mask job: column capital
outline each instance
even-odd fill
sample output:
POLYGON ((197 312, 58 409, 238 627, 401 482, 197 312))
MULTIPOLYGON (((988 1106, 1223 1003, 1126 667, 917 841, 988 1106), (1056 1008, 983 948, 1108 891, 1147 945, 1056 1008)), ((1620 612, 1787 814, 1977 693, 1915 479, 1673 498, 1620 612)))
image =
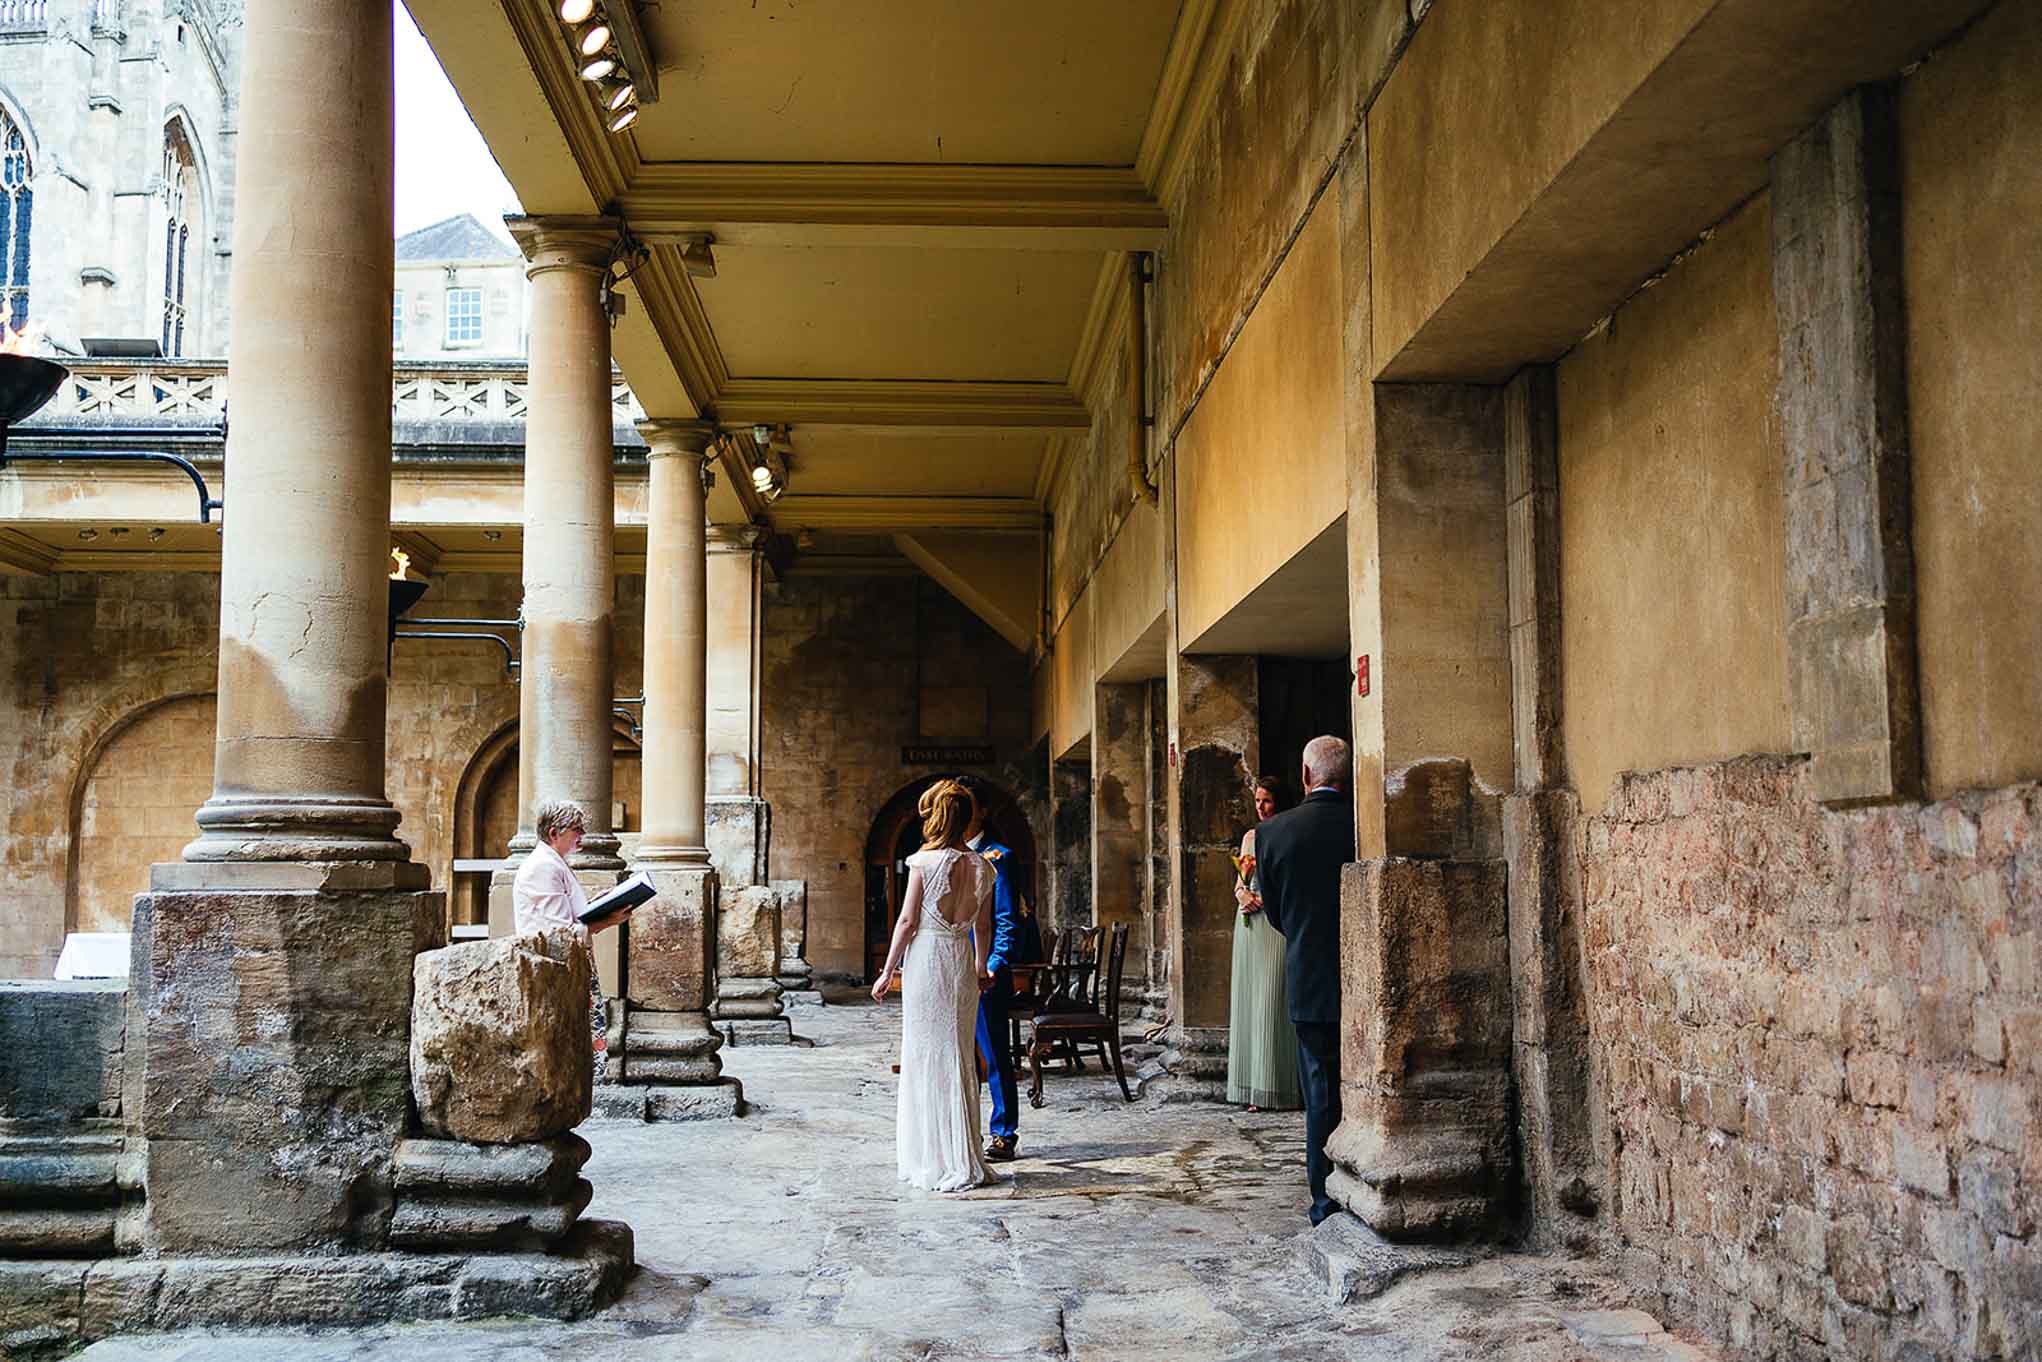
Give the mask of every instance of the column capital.
POLYGON ((510 233, 528 261, 528 278, 550 270, 567 269, 599 273, 606 272, 621 231, 618 219, 592 215, 551 215, 542 217, 517 216, 506 219, 510 233))
POLYGON ((707 530, 707 551, 713 553, 736 553, 757 552, 763 544, 767 533, 764 527, 750 524, 711 524, 707 530))
POLYGON ((637 422, 635 426, 648 445, 648 459, 686 455, 705 462, 710 458, 709 450, 718 432, 714 423, 706 420, 652 418, 637 422))

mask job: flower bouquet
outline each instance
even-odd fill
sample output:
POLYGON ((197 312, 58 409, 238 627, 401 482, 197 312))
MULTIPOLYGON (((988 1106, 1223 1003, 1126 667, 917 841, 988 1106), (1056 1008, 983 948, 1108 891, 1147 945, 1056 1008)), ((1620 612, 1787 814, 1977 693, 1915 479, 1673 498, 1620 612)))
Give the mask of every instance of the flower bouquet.
POLYGON ((1246 901, 1241 903, 1240 910, 1244 916, 1260 910, 1259 896, 1255 895, 1252 888, 1252 881, 1256 864, 1256 857, 1252 854, 1237 854, 1230 854, 1230 858, 1237 872, 1240 888, 1246 892, 1246 901))

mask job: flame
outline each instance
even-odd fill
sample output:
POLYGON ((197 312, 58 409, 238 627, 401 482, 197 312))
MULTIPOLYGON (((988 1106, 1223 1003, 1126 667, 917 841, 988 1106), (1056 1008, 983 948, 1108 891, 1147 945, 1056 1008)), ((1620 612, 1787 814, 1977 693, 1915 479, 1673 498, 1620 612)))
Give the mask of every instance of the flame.
POLYGON ((26 321, 18 331, 9 327, 4 321, 0 321, 0 353, 13 354, 29 354, 38 349, 42 338, 42 329, 39 324, 26 321))
POLYGON ((393 571, 389 575, 390 580, 402 581, 407 579, 408 572, 411 556, 401 548, 393 546, 390 552, 390 556, 395 566, 393 571))

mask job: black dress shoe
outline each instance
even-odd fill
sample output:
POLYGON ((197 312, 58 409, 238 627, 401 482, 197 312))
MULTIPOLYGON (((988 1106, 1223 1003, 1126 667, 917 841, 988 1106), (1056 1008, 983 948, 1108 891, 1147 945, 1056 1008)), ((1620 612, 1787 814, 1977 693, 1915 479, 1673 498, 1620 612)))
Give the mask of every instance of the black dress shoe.
POLYGON ((1018 1137, 1008 1136, 994 1136, 989 1142, 984 1151, 984 1156, 988 1161, 1001 1162, 1014 1160, 1017 1156, 1018 1137))

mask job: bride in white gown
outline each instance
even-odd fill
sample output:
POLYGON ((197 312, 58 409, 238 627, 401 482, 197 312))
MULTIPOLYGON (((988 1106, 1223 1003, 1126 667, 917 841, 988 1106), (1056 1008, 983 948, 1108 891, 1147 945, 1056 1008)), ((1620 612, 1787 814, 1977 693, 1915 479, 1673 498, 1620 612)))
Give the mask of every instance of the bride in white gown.
POLYGON ((903 1030, 897 1120, 898 1179, 917 1187, 937 1191, 965 1190, 992 1181, 981 1153, 975 1040, 980 991, 992 934, 991 906, 995 869, 964 844, 974 809, 972 797, 959 783, 945 779, 925 792, 917 808, 923 818, 924 846, 907 861, 910 871, 903 906, 884 969, 872 988, 875 1000, 883 1000, 901 966, 903 1030))

